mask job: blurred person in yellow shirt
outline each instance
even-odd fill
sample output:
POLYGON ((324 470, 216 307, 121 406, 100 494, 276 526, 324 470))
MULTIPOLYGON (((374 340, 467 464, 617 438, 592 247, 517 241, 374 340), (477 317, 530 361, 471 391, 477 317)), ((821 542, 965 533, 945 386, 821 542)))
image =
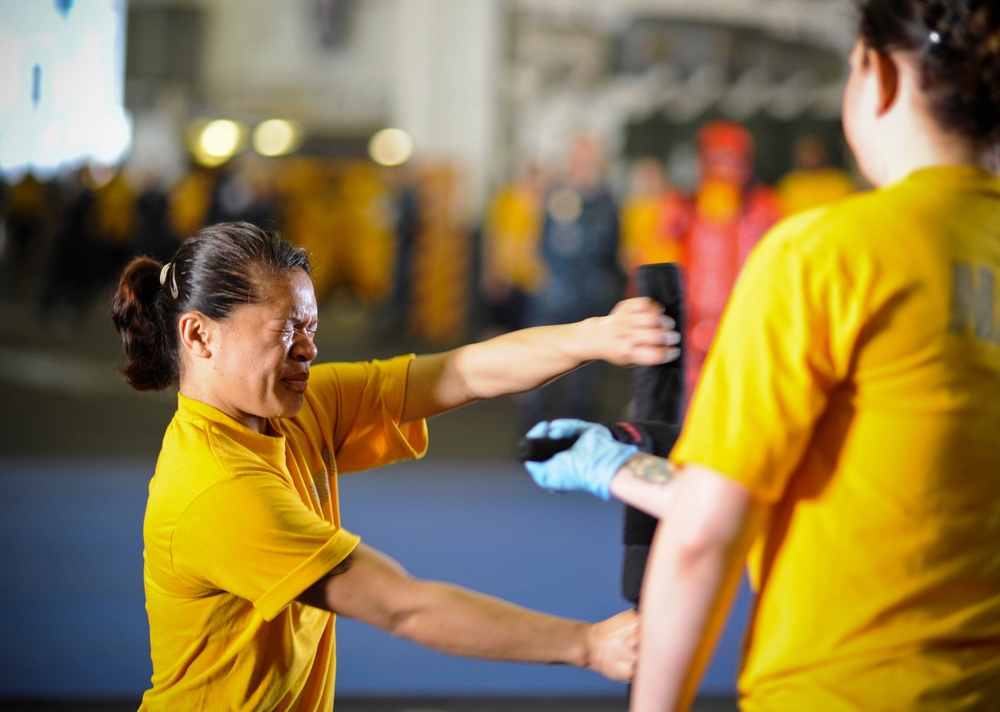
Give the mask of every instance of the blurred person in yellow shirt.
POLYGON ((795 143, 793 155, 794 168, 779 180, 776 186, 783 213, 789 215, 837 200, 854 192, 857 188, 847 173, 829 163, 827 146, 820 137, 811 134, 799 137, 795 143))
POLYGON ((680 261, 682 252, 677 233, 680 220, 687 210, 687 203, 677 191, 670 188, 665 167, 661 160, 649 156, 635 160, 629 171, 629 191, 622 202, 621 213, 621 260, 629 278, 629 294, 635 294, 634 277, 636 269, 641 265, 680 261))
POLYGON ((513 178, 498 189, 492 198, 486 212, 482 228, 481 291, 491 313, 491 323, 504 331, 524 327, 528 297, 537 290, 544 280, 545 270, 539 251, 543 211, 542 202, 545 190, 543 170, 537 162, 526 160, 519 165, 513 178))

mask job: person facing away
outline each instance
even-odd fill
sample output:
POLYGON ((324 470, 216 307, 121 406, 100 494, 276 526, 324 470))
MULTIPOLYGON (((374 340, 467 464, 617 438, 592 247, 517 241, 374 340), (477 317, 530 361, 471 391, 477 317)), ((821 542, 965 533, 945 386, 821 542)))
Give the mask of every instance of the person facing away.
POLYGON ((121 372, 141 392, 179 385, 177 411, 167 429, 150 487, 144 522, 144 578, 153 667, 152 686, 143 696, 143 710, 329 710, 333 704, 336 654, 334 614, 351 617, 443 652, 484 658, 579 665, 620 681, 630 679, 635 651, 635 615, 629 611, 592 625, 523 609, 449 584, 414 580, 399 565, 340 526, 337 475, 422 456, 428 445, 426 418, 476 400, 532 388, 595 358, 622 364, 660 363, 677 357, 677 335, 660 306, 647 299, 625 300, 608 315, 573 324, 523 330, 441 353, 360 363, 316 364, 317 305, 306 252, 248 222, 207 226, 183 241, 169 263, 137 257, 123 271, 111 310, 127 358, 121 372))
POLYGON ((863 0, 842 110, 846 139, 873 190, 785 219, 756 247, 733 293, 670 461, 640 454, 613 440, 603 426, 567 421, 536 425, 532 437, 583 434, 572 449, 529 468, 541 486, 613 495, 661 517, 643 582, 640 658, 631 706, 634 712, 688 709, 747 562, 755 595, 739 679, 741 710, 988 711, 1000 709, 1000 328, 996 285, 1000 280, 1000 177, 995 173, 1000 130, 1000 5, 993 0, 863 0))

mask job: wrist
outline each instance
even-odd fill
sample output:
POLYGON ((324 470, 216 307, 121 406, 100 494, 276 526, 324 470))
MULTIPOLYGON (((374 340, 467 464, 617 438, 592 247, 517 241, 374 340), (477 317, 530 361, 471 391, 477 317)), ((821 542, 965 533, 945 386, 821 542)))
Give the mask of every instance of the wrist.
POLYGON ((608 462, 608 469, 609 473, 606 478, 599 482, 595 494, 605 500, 611 499, 611 484, 615 478, 622 469, 639 451, 637 446, 630 444, 616 443, 616 450, 608 462))
POLYGON ((601 358, 600 348, 601 344, 599 329, 601 317, 589 317, 573 324, 573 333, 568 343, 573 356, 581 365, 601 358))
POLYGON ((597 665, 598 656, 596 652, 599 641, 599 634, 598 627, 596 623, 583 624, 579 647, 579 667, 599 672, 597 665))
POLYGON ((593 624, 571 619, 559 619, 560 626, 566 626, 561 633, 552 635, 549 640, 554 642, 560 640, 560 646, 551 662, 555 664, 561 664, 586 669, 590 669, 592 657, 590 652, 591 640, 591 631, 593 624))

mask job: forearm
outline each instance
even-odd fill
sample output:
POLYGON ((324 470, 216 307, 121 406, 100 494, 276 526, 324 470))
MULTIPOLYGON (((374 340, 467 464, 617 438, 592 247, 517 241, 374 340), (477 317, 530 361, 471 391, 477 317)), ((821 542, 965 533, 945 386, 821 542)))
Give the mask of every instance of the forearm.
MULTIPOLYGON (((706 557, 699 561, 684 560, 678 552, 669 552, 661 557, 662 565, 647 568, 642 589, 641 646, 637 675, 632 697, 631 712, 658 712, 687 710, 693 699, 726 617, 739 576, 732 573, 728 556, 706 557)), ((651 558, 671 547, 661 535, 662 525, 658 529, 651 558)))
POLYGON ((541 386, 557 377, 594 360, 603 360, 618 365, 657 365, 676 358, 680 351, 675 347, 679 336, 659 305, 647 298, 634 298, 620 303, 609 315, 567 324, 534 327, 507 333, 485 341, 464 346, 443 353, 419 356, 411 362, 407 380, 407 392, 403 416, 404 422, 432 416, 477 400, 527 391, 541 386))
POLYGON ((326 577, 298 597, 300 601, 368 624, 443 652, 459 655, 515 661, 561 663, 582 666, 589 665, 588 624, 534 612, 497 599, 448 584, 418 580, 410 576, 393 559, 361 543, 352 555, 326 577))
POLYGON ((485 659, 537 663, 554 663, 585 667, 589 665, 587 643, 588 624, 531 611, 492 597, 477 593, 449 584, 426 581, 413 581, 412 606, 404 613, 395 617, 390 633, 445 653, 485 659))
POLYGON ((675 489, 674 485, 678 472, 668 459, 644 453, 637 453, 622 465, 611 481, 610 492, 616 498, 654 517, 663 518, 673 501, 675 489))
POLYGON ((593 343, 597 336, 597 318, 575 323, 534 327, 502 334, 486 341, 465 346, 454 351, 454 367, 467 385, 469 392, 477 398, 489 398, 528 391, 539 387, 568 372, 601 357, 601 351, 593 343))
POLYGON ((742 575, 746 552, 759 527, 762 509, 751 500, 745 490, 725 482, 721 488, 711 481, 705 486, 704 471, 692 478, 690 471, 678 480, 675 506, 657 529, 646 570, 641 597, 641 640, 639 667, 632 697, 631 712, 657 712, 686 710, 695 696, 702 675, 710 659, 742 575))
POLYGON ((456 357, 459 372, 466 374, 471 390, 483 398, 526 391, 536 388, 561 375, 594 360, 602 360, 619 366, 640 365, 660 365, 678 357, 680 336, 674 329, 675 323, 663 313, 663 306, 645 296, 620 301, 608 315, 595 317, 568 324, 536 327, 513 332, 457 350, 456 357))
POLYGON ((482 342, 467 345, 442 353, 418 356, 411 363, 407 379, 407 392, 402 422, 434 416, 479 400, 527 391, 536 388, 585 363, 589 357, 579 349, 580 338, 574 335, 584 328, 580 323, 563 325, 536 327, 507 333, 482 342))

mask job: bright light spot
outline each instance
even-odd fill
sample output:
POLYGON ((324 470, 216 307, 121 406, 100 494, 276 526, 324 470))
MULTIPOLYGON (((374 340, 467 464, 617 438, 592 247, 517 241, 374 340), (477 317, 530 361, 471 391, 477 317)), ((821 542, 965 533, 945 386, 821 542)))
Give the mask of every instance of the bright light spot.
POLYGON ((412 156, 413 148, 413 143, 409 134, 401 129, 388 128, 379 131, 373 135, 369 143, 369 153, 373 161, 383 166, 394 166, 402 164, 412 156))
POLYGON ((262 122, 255 127, 252 138, 252 144, 256 152, 264 156, 279 156, 286 155, 296 149, 301 142, 302 130, 298 125, 290 121, 281 119, 270 119, 262 122))
POLYGON ((233 156, 239 147, 241 136, 241 127, 237 122, 228 120, 215 120, 207 124, 202 131, 199 140, 199 146, 207 156, 227 159, 233 156))
POLYGON ((245 148, 247 132, 247 127, 240 122, 227 120, 212 120, 201 119, 190 122, 186 132, 188 150, 196 162, 202 166, 211 167, 222 165, 245 148))

